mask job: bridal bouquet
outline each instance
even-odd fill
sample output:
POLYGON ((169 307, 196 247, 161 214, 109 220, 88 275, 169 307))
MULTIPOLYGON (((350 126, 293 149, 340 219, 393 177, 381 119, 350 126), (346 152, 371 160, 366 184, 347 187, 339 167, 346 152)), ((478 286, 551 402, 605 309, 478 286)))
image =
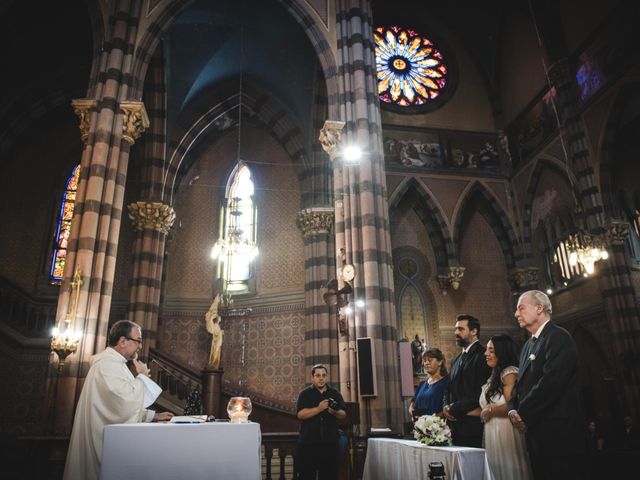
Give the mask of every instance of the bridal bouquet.
POLYGON ((424 444, 432 446, 446 446, 451 445, 451 432, 449 427, 446 423, 445 419, 432 415, 425 415, 418 418, 414 424, 413 430, 415 439, 424 444))

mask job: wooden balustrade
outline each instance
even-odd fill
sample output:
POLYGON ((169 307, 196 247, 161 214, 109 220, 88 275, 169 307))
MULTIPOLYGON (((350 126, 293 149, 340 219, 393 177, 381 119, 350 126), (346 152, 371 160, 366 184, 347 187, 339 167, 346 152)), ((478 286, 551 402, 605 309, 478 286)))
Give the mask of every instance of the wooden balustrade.
POLYGON ((279 432, 275 433, 262 433, 263 454, 262 477, 266 480, 271 480, 275 479, 282 480, 295 479, 296 475, 294 462, 294 458, 298 436, 298 432, 279 432), (276 471, 272 474, 274 452, 277 451, 278 467, 276 471), (275 472, 279 476, 274 476, 275 472))
POLYGON ((149 356, 149 364, 152 379, 163 389, 162 397, 182 411, 186 405, 186 399, 189 393, 195 389, 202 391, 202 382, 201 373, 193 369, 189 366, 156 349, 150 349, 149 356))

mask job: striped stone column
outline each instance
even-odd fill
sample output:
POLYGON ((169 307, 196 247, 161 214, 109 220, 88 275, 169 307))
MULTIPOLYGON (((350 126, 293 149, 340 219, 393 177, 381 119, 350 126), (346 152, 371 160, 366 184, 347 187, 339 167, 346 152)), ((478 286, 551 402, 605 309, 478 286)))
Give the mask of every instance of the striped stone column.
POLYGON ((297 224, 302 232, 304 240, 305 268, 305 362, 308 367, 317 363, 322 363, 327 366, 331 382, 335 383, 339 379, 338 362, 338 340, 336 314, 324 300, 323 296, 326 291, 327 282, 331 279, 334 270, 333 241, 331 234, 333 229, 334 217, 333 206, 308 208, 300 211, 298 215, 297 224))
MULTIPOLYGON (((125 0, 113 3, 109 24, 100 54, 94 59, 94 75, 86 99, 74 102, 77 111, 81 112, 81 128, 86 138, 81 161, 81 170, 64 274, 58 301, 57 320, 63 319, 69 308, 72 277, 78 270, 82 280, 74 321, 76 329, 82 330, 82 338, 77 352, 68 358, 61 378, 51 380, 56 382, 55 415, 52 427, 54 434, 66 434, 70 433, 75 402, 88 368, 90 357, 105 348, 112 294, 114 274, 130 147, 149 124, 143 103, 128 98, 130 75, 141 2, 125 0)), ((58 363, 52 355, 52 364, 58 363)))
MULTIPOLYGON (((377 397, 360 398, 361 428, 386 426, 401 432, 402 424, 396 314, 393 301, 393 274, 380 110, 377 94, 375 59, 371 20, 371 6, 369 0, 337 0, 336 24, 339 97, 328 99, 338 103, 341 119, 345 124, 341 145, 357 145, 365 153, 357 165, 347 165, 339 154, 334 163, 334 189, 336 212, 336 254, 344 249, 346 262, 355 265, 356 272, 353 299, 364 301, 364 307, 356 308, 348 320, 350 342, 362 337, 371 337, 374 350, 374 372, 377 382, 377 397)), ((351 396, 355 394, 356 376, 351 374, 351 396)))
POLYGON ((143 98, 147 106, 151 125, 145 134, 140 162, 141 200, 128 205, 128 212, 136 233, 132 248, 133 254, 132 258, 131 287, 127 318, 142 326, 144 341, 140 357, 147 362, 149 349, 156 346, 163 265, 166 238, 175 218, 175 213, 172 207, 162 202, 166 155, 166 93, 164 69, 163 48, 159 47, 152 58, 148 69, 143 98))
POLYGON ((606 232, 609 248, 609 259, 605 262, 599 262, 599 269, 601 274, 600 281, 607 320, 614 339, 614 345, 619 371, 617 377, 622 380, 622 388, 624 392, 625 401, 624 410, 632 413, 637 417, 640 413, 640 324, 636 299, 636 292, 631 280, 627 245, 630 225, 626 222, 618 222, 612 221, 605 225, 606 232))
POLYGON ((309 367, 320 362, 327 366, 331 384, 336 384, 340 381, 338 351, 338 338, 336 318, 337 312, 325 302, 323 296, 327 291, 327 283, 335 277, 335 266, 333 228, 335 217, 332 201, 333 172, 331 163, 323 149, 322 143, 314 138, 321 130, 327 114, 327 94, 322 73, 318 71, 312 116, 313 120, 310 136, 312 140, 308 158, 304 159, 304 168, 300 175, 302 191, 301 199, 302 209, 298 215, 297 224, 303 234, 305 262, 305 365, 309 367))
POLYGON ((636 294, 631 280, 626 251, 626 235, 617 222, 606 222, 600 190, 595 182, 592 155, 583 118, 580 114, 580 97, 574 69, 568 59, 564 58, 555 62, 549 70, 549 76, 557 91, 557 102, 571 168, 576 177, 579 205, 583 213, 589 231, 594 234, 605 234, 610 252, 608 260, 599 263, 599 279, 604 307, 608 325, 613 336, 618 375, 624 385, 626 407, 637 412, 640 404, 640 367, 636 353, 640 350, 640 315, 636 299, 636 294))
POLYGON ((128 318, 142 326, 144 341, 140 357, 147 362, 149 349, 155 346, 156 339, 161 287, 161 281, 166 237, 175 220, 175 212, 173 208, 161 202, 139 201, 128 205, 128 213, 136 234, 133 245, 133 262, 128 318))
POLYGON ((302 207, 306 208, 320 205, 321 206, 333 205, 333 166, 318 138, 318 133, 323 129, 327 116, 327 100, 326 87, 322 72, 318 70, 316 82, 316 91, 313 106, 313 120, 312 131, 309 136, 312 140, 309 153, 310 161, 301 176, 302 194, 302 207))
MULTIPOLYGON (((346 402, 358 402, 357 390, 352 387, 352 378, 355 383, 357 379, 355 349, 355 333, 347 322, 347 316, 340 317, 335 318, 343 323, 338 329, 339 375, 339 384, 341 393, 346 402)), ((338 121, 325 121, 320 133, 319 141, 322 147, 328 155, 332 163, 338 161, 340 150, 342 131, 346 122, 338 121)), ((344 224, 344 212, 341 202, 335 202, 335 223, 344 224)), ((335 231, 335 244, 345 245, 344 230, 335 231)), ((335 267, 339 290, 345 286, 339 271, 341 264, 335 267)), ((346 260, 346 252, 342 246, 337 253, 337 258, 341 263, 346 260)), ((337 316, 341 312, 335 312, 337 316)))

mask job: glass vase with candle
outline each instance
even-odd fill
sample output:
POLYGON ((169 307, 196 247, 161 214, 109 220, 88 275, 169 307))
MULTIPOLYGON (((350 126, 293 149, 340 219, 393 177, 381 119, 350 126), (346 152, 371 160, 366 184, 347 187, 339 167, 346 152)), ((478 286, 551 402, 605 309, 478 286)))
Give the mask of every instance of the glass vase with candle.
POLYGON ((230 423, 249 423, 248 417, 252 410, 252 406, 250 398, 246 397, 232 397, 229 401, 227 408, 227 412, 230 419, 230 423))

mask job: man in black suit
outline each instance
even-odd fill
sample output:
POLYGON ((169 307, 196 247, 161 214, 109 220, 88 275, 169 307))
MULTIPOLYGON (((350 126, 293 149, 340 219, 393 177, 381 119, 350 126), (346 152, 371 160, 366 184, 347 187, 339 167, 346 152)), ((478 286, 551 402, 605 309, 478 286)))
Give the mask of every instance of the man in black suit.
POLYGON ((525 433, 527 446, 535 478, 539 480, 568 479, 586 479, 586 438, 580 398, 578 374, 578 354, 575 342, 568 331, 551 322, 552 305, 547 295, 540 291, 532 290, 520 295, 515 315, 520 326, 533 335, 526 343, 520 356, 519 377, 510 402, 508 416, 513 425, 520 431, 525 433))
POLYGON ((488 366, 484 357, 485 346, 479 343, 480 321, 468 313, 456 316, 455 335, 457 344, 464 349, 453 361, 450 374, 450 381, 445 389, 443 414, 447 419, 452 431, 453 444, 459 446, 482 447, 483 427, 479 415, 480 411, 479 400, 482 386, 490 376, 491 370, 488 366))

